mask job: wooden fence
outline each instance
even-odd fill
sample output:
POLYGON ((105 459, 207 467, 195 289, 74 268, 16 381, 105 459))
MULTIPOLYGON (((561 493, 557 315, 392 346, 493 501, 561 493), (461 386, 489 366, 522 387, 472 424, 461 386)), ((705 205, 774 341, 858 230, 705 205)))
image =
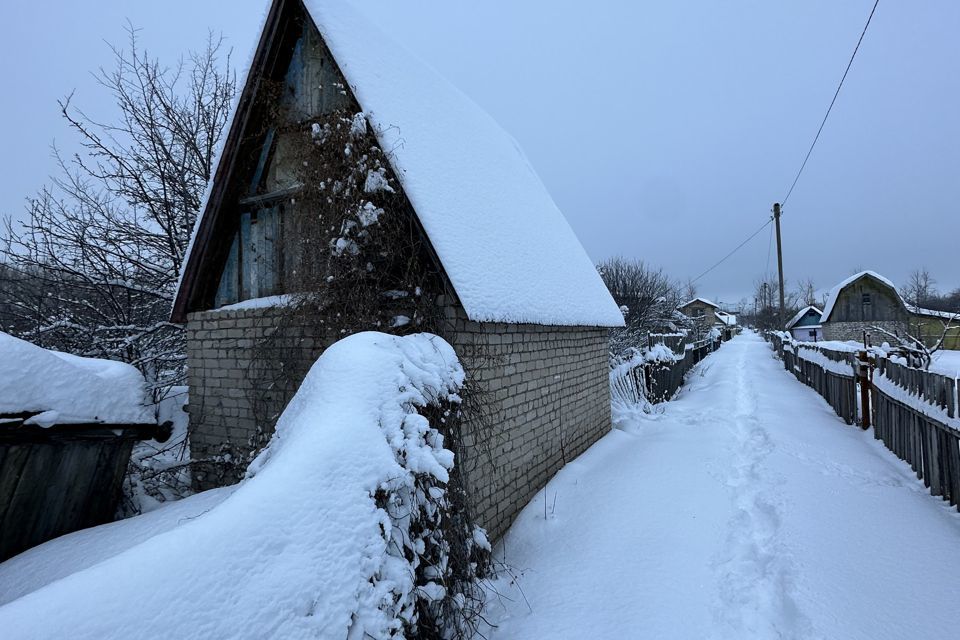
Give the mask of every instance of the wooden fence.
POLYGON ((958 381, 947 376, 909 367, 876 354, 868 358, 865 377, 856 373, 861 360, 856 353, 822 348, 810 343, 799 343, 775 333, 768 336, 774 349, 783 360, 785 368, 806 384, 818 391, 848 424, 853 424, 858 415, 868 417, 869 421, 860 421, 866 426, 872 424, 875 438, 881 440, 888 449, 907 463, 933 495, 941 497, 960 510, 960 423, 957 419, 958 405, 958 381), (871 390, 869 394, 859 394, 863 401, 859 401, 857 390, 862 384, 871 390), (863 408, 861 402, 870 405, 863 408))
POLYGON ((771 334, 771 340, 786 369, 799 380, 819 393, 847 424, 854 424, 857 420, 858 411, 857 398, 857 387, 854 370, 853 353, 836 351, 822 348, 812 343, 803 343, 802 347, 792 341, 785 341, 777 334, 771 334), (828 362, 837 363, 831 366, 828 362))
POLYGON ((633 360, 624 361, 616 359, 611 361, 611 394, 614 399, 633 404, 647 401, 654 403, 670 400, 683 384, 685 376, 691 368, 720 346, 720 339, 714 341, 704 340, 680 345, 681 352, 673 351, 678 358, 675 362, 645 362, 639 352, 633 360))
POLYGON ((934 496, 939 496, 960 510, 960 433, 944 424, 925 415, 914 408, 889 396, 875 387, 873 398, 874 433, 876 438, 884 442, 885 446, 901 459, 909 463, 912 469, 934 496))
POLYGON ((122 425, 95 424, 42 427, 25 425, 24 421, 38 412, 0 415, 0 562, 48 540, 76 530, 113 521, 121 495, 122 483, 134 444, 138 440, 153 438, 163 441, 170 436, 170 424, 122 425))
POLYGON ((885 358, 880 358, 877 364, 877 371, 898 386, 904 389, 909 393, 925 398, 928 402, 942 408, 951 419, 957 417, 957 381, 947 376, 919 369, 915 369, 889 360, 885 358))

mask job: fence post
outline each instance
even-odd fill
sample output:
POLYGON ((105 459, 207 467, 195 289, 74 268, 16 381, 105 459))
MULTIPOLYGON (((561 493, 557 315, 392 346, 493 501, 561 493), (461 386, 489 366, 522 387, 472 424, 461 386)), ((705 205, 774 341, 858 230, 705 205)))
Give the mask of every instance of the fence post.
POLYGON ((858 374, 857 378, 860 385, 861 409, 861 427, 865 430, 871 426, 870 397, 870 388, 871 384, 869 374, 869 364, 866 350, 861 350, 858 354, 858 365, 857 370, 858 374))

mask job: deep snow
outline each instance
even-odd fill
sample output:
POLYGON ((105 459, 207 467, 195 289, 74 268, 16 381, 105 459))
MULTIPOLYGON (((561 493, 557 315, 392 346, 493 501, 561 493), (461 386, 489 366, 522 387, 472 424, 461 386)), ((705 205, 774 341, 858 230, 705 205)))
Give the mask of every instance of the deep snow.
POLYGON ((939 499, 931 497, 908 469, 867 432, 845 425, 819 396, 789 375, 758 335, 749 332, 732 340, 696 368, 678 399, 662 406, 662 413, 620 415, 619 427, 562 470, 526 508, 496 550, 496 556, 515 568, 518 588, 505 579, 496 585, 502 596, 490 607, 494 639, 577 638, 834 638, 873 640, 949 636, 955 624, 953 610, 960 598, 960 516, 939 499))
POLYGON ((82 357, 45 349, 0 331, 0 413, 43 412, 27 422, 47 426, 54 424, 87 423, 133 424, 152 422, 154 418, 147 404, 146 385, 142 375, 134 366, 116 361, 82 357))
POLYGON ((251 465, 247 479, 237 487, 201 493, 145 515, 56 539, 0 565, 0 637, 4 640, 45 638, 348 638, 384 638, 396 618, 385 615, 396 594, 410 595, 414 587, 411 564, 395 557, 395 533, 410 524, 394 521, 373 499, 377 491, 392 492, 416 472, 445 480, 454 457, 415 409, 451 395, 463 381, 464 373, 451 346, 428 333, 400 337, 361 332, 337 342, 323 353, 280 418, 270 444, 251 465))

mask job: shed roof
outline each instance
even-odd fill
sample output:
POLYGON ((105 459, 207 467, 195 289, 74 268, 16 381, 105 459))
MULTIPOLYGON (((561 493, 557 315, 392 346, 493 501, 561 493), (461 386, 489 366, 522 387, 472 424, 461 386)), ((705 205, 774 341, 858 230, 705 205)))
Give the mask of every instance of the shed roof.
POLYGON ((719 311, 715 314, 720 323, 724 325, 729 327, 733 327, 737 325, 737 316, 733 314, 726 313, 726 312, 719 311))
POLYGON ((0 415, 10 416, 20 414, 30 424, 49 426, 56 424, 99 423, 118 425, 148 423, 152 422, 152 414, 147 405, 145 379, 135 367, 124 363, 102 359, 86 358, 45 349, 0 331, 0 411, 0 415))
MULTIPOLYGON (((384 149, 468 317, 475 321, 590 326, 623 326, 623 317, 587 254, 515 140, 484 111, 429 66, 340 0, 307 0, 302 4, 321 34, 384 149)), ((196 225, 198 230, 208 223, 209 208, 206 203, 196 225)), ((192 240, 185 272, 189 273, 197 251, 192 240)), ((180 285, 177 304, 190 284, 188 275, 180 285)), ((232 127, 243 126, 234 110, 232 127)), ((257 74, 252 68, 247 82, 257 74)), ((274 0, 274 7, 288 0, 274 0)))

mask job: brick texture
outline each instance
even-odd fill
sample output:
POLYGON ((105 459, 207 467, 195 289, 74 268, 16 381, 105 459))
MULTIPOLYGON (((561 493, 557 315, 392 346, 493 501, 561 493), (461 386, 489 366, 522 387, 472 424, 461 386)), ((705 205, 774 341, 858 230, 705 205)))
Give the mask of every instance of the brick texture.
MULTIPOLYGON (((462 447, 458 454, 476 518, 495 540, 503 534, 516 515, 559 469, 610 430, 607 329, 471 322, 458 306, 446 305, 447 337, 466 366, 487 416, 464 425, 462 447)), ((198 461, 228 454, 237 464, 237 474, 221 475, 222 465, 198 463, 194 479, 200 489, 236 482, 257 442, 272 431, 274 422, 317 357, 339 337, 315 322, 292 323, 274 308, 231 311, 215 311, 190 314, 187 327, 192 453, 198 461)))

